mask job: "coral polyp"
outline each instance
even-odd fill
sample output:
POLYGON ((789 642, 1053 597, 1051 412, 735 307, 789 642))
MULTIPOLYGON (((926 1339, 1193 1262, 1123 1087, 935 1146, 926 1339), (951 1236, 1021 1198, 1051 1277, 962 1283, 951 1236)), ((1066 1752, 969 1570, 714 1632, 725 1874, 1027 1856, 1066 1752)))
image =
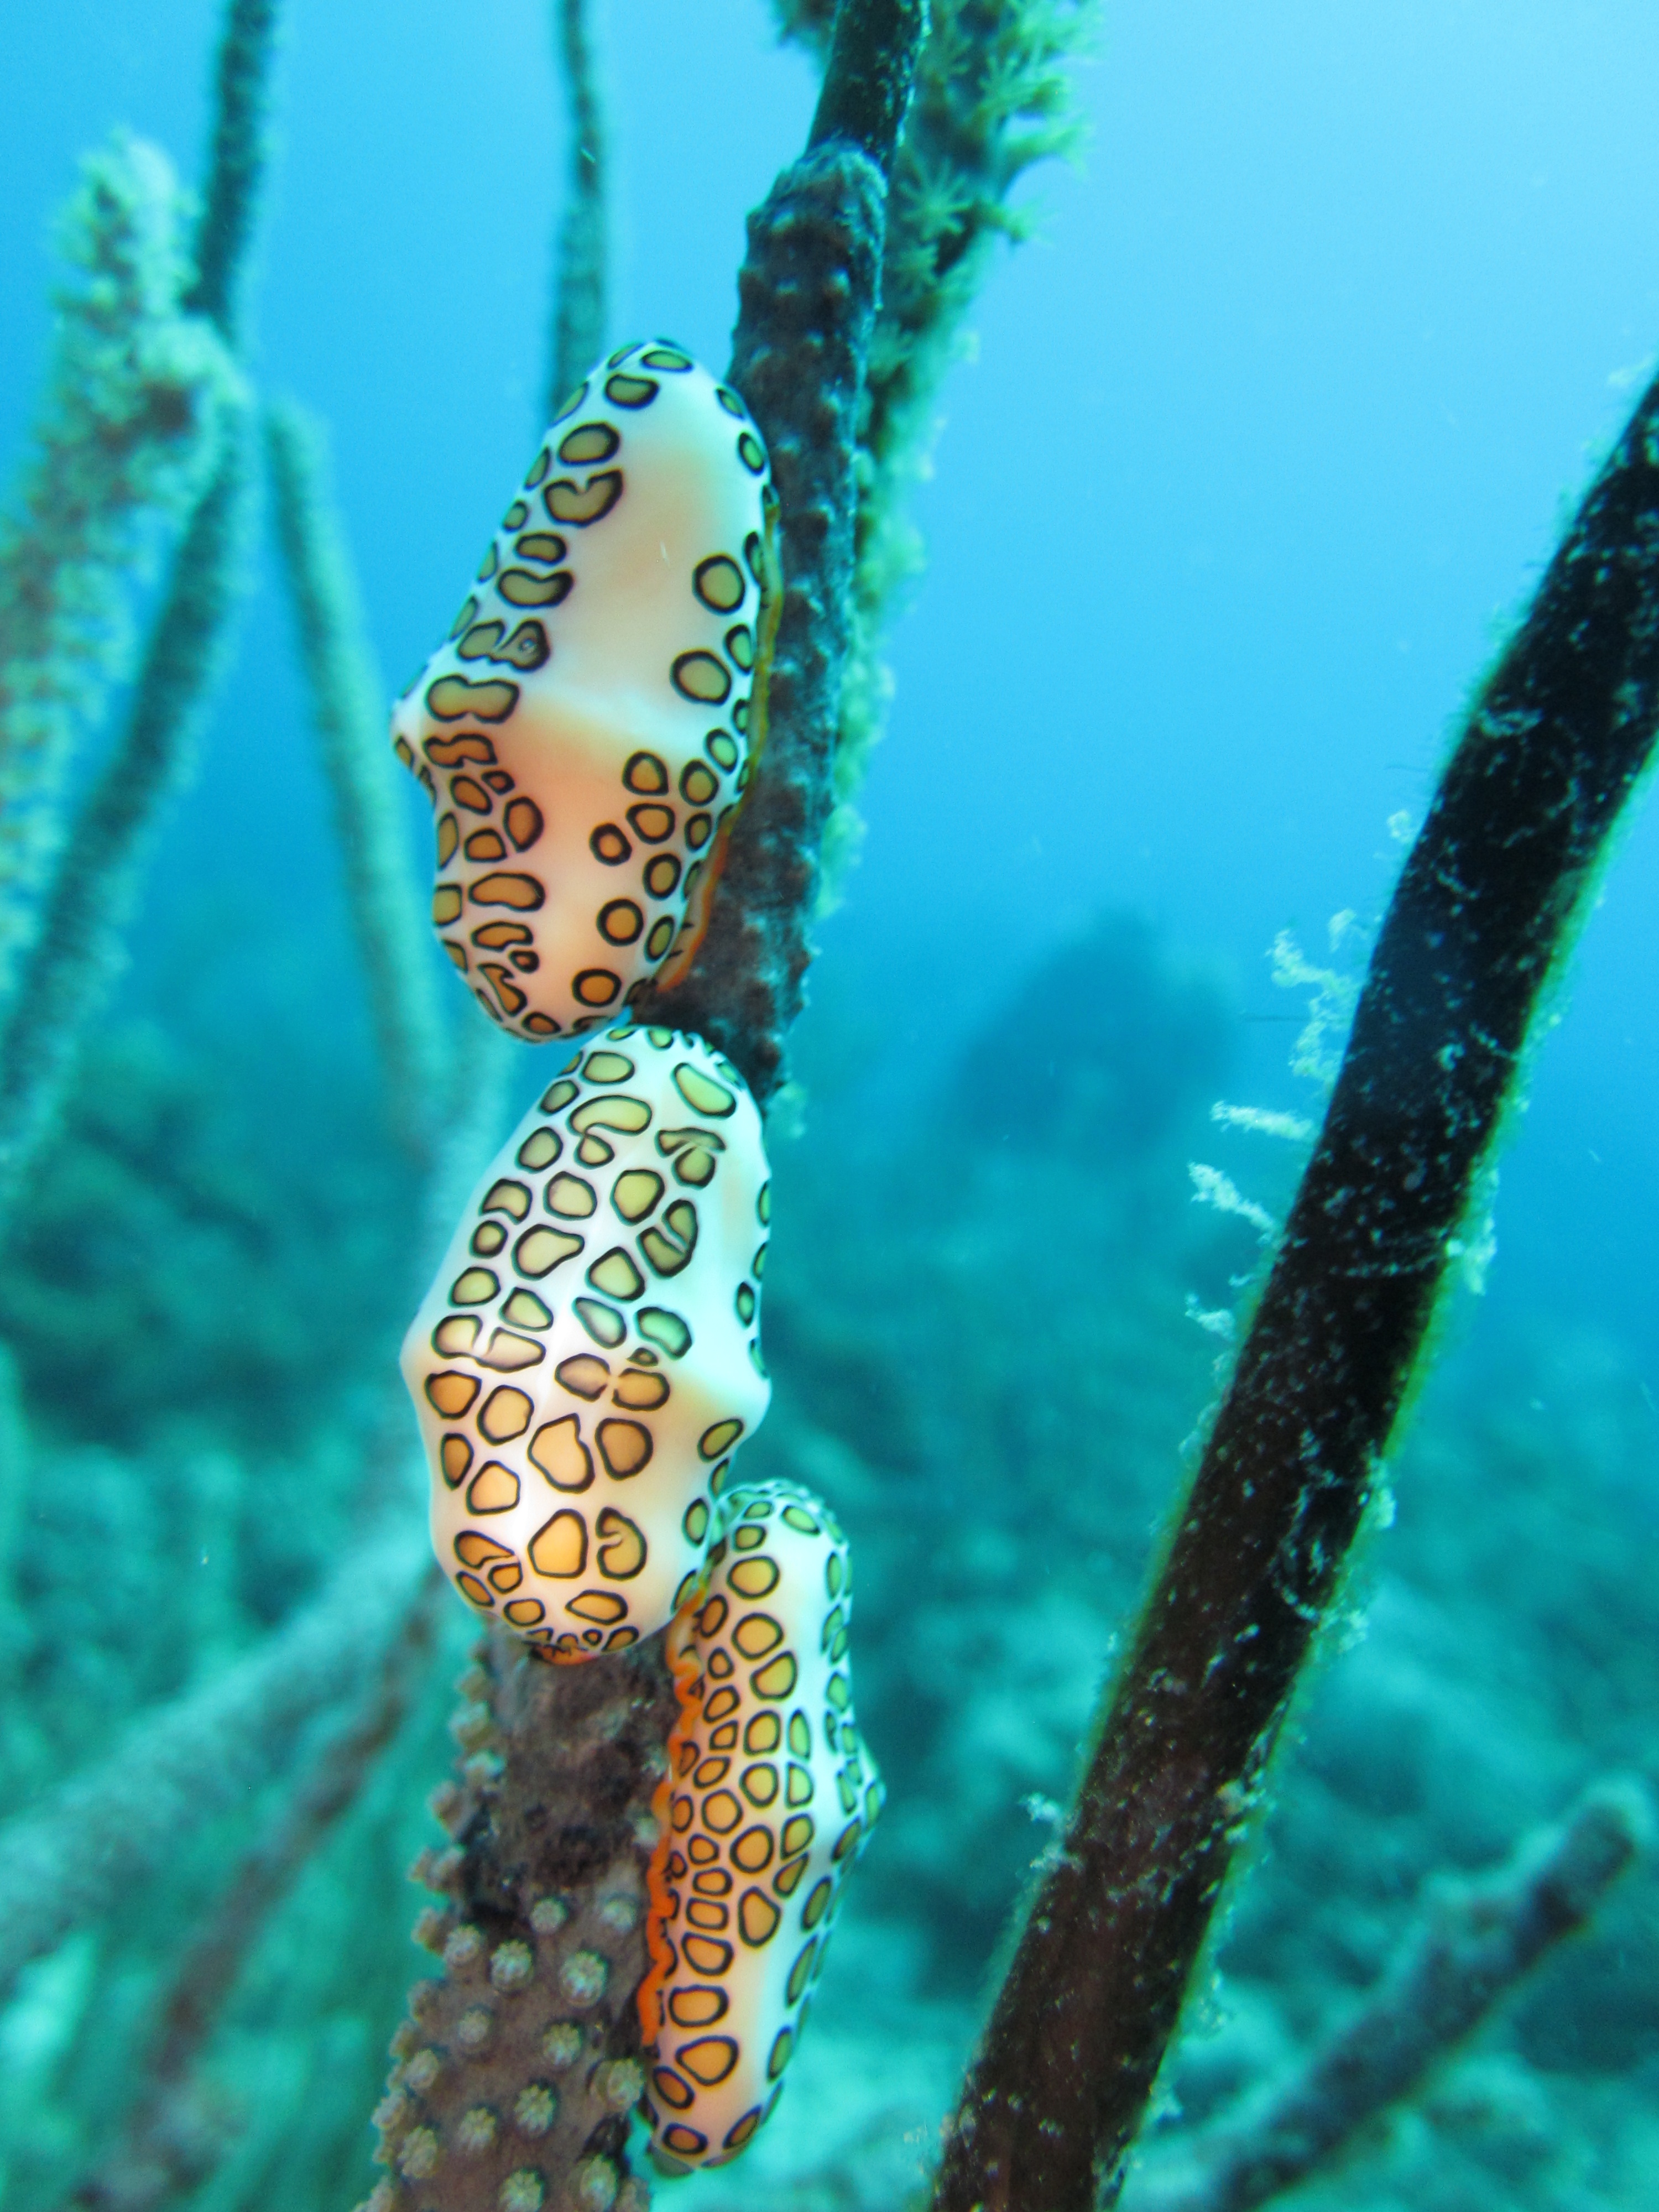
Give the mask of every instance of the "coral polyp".
POLYGON ((568 399, 510 503, 448 637, 393 712, 393 746, 432 798, 438 823, 433 919, 447 952, 494 1021, 532 1042, 614 1021, 647 984, 677 980, 701 941, 728 832, 763 734, 766 685, 778 603, 767 453, 742 400, 676 347, 661 341, 616 352, 568 399))

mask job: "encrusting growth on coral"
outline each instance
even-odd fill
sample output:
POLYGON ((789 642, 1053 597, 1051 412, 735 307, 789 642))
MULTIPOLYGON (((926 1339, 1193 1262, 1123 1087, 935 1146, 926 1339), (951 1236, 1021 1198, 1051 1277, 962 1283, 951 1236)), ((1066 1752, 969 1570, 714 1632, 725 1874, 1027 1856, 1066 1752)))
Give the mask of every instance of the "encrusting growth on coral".
POLYGON ((1538 1004, 1595 884, 1610 832, 1651 758, 1659 712, 1659 386, 1651 385, 1581 505, 1527 615, 1484 684, 1399 881, 1372 957, 1328 1115, 1172 1543, 1141 1619, 1058 1855, 1040 1886, 950 2132, 936 2199, 939 2212, 1039 2200, 1052 2212, 1084 2212, 1121 2187, 1122 2169, 1315 1634, 1328 1614, 1412 1379, 1457 1237, 1512 1094, 1538 1004))
POLYGON ((1654 1807, 1641 1783, 1616 1779, 1592 1788, 1561 1825, 1528 1839, 1498 1873, 1474 1882, 1445 1883, 1431 1893, 1426 1911, 1378 1989, 1248 2119, 1200 2137, 1189 2155, 1197 2169, 1135 2191, 1136 2212, 1249 2212, 1297 2185, 1338 2155, 1363 2126, 1417 2087, 1427 2071, 1482 2022, 1550 1948, 1583 1928, 1611 1888, 1653 1841, 1654 1807))
POLYGON ((331 501, 325 428, 295 402, 278 401, 265 414, 265 438, 275 524, 334 811, 349 908, 385 1078, 388 1109, 406 1147, 424 1161, 436 1141, 443 1033, 426 952, 424 921, 404 848, 404 834, 384 757, 382 684, 368 647, 355 572, 331 501))
MULTIPOLYGON (((137 680, 125 726, 66 833, 27 964, 18 976, 0 1053, 0 1213, 34 1148, 52 1124, 82 1034, 103 1001, 120 959, 123 934, 137 902, 153 829, 191 767, 191 748, 227 651, 230 615, 240 594, 248 543, 252 476, 247 398, 240 391, 224 404, 216 460, 174 556, 171 576, 137 680)), ((266 155, 266 107, 277 13, 272 0, 232 0, 220 49, 212 164, 196 240, 196 276, 184 304, 205 318, 235 354, 240 345, 240 270, 250 240, 266 155)))

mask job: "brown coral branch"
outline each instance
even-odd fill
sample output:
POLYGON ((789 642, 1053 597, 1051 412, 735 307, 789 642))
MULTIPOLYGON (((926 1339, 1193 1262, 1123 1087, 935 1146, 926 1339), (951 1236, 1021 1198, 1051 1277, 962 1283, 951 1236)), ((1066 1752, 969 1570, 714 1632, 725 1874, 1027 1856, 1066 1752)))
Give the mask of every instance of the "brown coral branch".
POLYGON ((558 233, 554 290, 554 329, 544 418, 550 421, 605 347, 607 323, 607 201, 606 133, 587 0, 555 0, 562 75, 566 93, 569 145, 566 203, 558 233))
POLYGON ((1089 2212, 1101 2191, 1113 2196, 1316 1632, 1328 1614, 1414 1375, 1462 1228, 1513 1091, 1540 994, 1571 942, 1626 803, 1648 769, 1659 729, 1659 381, 1650 386, 1571 522, 1527 614, 1480 689, 1393 896, 1376 946, 1326 1120, 1182 1513, 1115 1687, 1065 1838, 1041 1883, 948 2137, 937 2212, 1043 2204, 1046 2212, 1089 2212))
POLYGON ((659 1640, 583 1667, 549 1668, 504 1636, 479 1646, 478 1663, 460 1685, 469 1699, 453 1726, 465 1758, 460 1778, 434 1799, 454 1848, 428 1855, 424 1876, 447 1903, 424 1915, 416 1936, 442 1960, 443 1978, 417 1984, 392 2051, 397 2059, 380 2112, 380 2157, 395 2172, 370 2200, 376 2210, 412 2202, 437 2212, 500 2205, 507 2212, 540 2212, 544 2203, 605 2212, 625 2191, 627 2118, 643 2086, 635 1992, 645 1970, 645 1872, 657 1834, 649 1808, 676 1704, 659 1640))
POLYGON ((23 1966, 106 1910, 156 1865, 184 1830, 241 1801, 285 1763, 305 1723, 350 1695, 386 1644, 389 1626, 422 1566, 423 1548, 400 1511, 393 1532, 371 1531, 353 1545, 349 1562, 306 1611, 234 1667, 133 1725, 110 1754, 38 1805, 0 1827, 0 1996, 23 1966))
POLYGON ((1322 2045, 1250 2119, 1219 2129, 1195 2143, 1179 2175, 1149 2171, 1132 2194, 1137 2212, 1246 2212, 1283 2194, 1335 2159, 1364 2124, 1418 2087, 1431 2068, 1484 2021, 1552 1947, 1583 1927, 1617 1881, 1652 1844, 1655 1808, 1644 1784, 1617 1778, 1589 1790, 1564 1822, 1529 1837, 1497 1875, 1476 1882, 1437 1885, 1391 1970, 1352 2017, 1322 2045))
POLYGON ((731 374, 766 435, 782 519, 783 599, 769 679, 767 742, 737 821, 704 944, 684 982, 641 1000, 639 1018, 694 1030, 733 1058, 763 1107, 784 1079, 784 1036, 801 1008, 820 874, 822 842, 832 805, 841 675, 850 636, 857 416, 874 306, 884 199, 880 173, 858 149, 830 143, 788 169, 750 225, 750 252, 738 280, 743 304, 731 374))
MULTIPOLYGON (((835 784, 838 805, 827 830, 826 875, 830 896, 862 833, 853 800, 884 720, 890 680, 879 656, 881 632, 904 585, 921 567, 921 539, 908 513, 908 495, 924 471, 939 428, 938 399, 945 374, 960 353, 963 323, 989 270, 996 242, 1022 237, 1029 225, 1008 201, 1031 165, 1071 153, 1081 136, 1066 70, 1093 35, 1097 12, 1091 0, 933 0, 910 106, 891 166, 878 316, 866 366, 850 646, 842 678, 835 784)), ((834 11, 824 0, 774 0, 783 35, 822 53, 834 11)))
POLYGON ((76 2189, 67 2202, 88 2212, 146 2212, 199 2185, 219 2163, 234 2132, 235 2115, 220 2111, 197 2076, 197 2064, 256 1942, 268 1921, 334 1826, 354 1806, 377 1760, 403 1725, 431 1656, 444 1583, 434 1565, 407 1589, 404 1609, 386 1621, 388 1639, 377 1671, 357 1711, 327 1743, 270 1831, 257 1837, 185 1954, 157 2009, 158 2032, 118 2145, 76 2189))
POLYGON ((233 347, 240 343, 248 260, 269 160, 273 58, 283 29, 283 0, 227 0, 222 36, 216 57, 213 137, 195 247, 196 280, 184 304, 212 321, 233 347))
POLYGON ((858 492, 859 430, 884 236, 887 179, 922 29, 918 0, 847 0, 839 11, 808 153, 780 177, 767 201, 750 218, 731 374, 766 436, 780 507, 784 593, 769 686, 767 743, 734 830, 704 945, 684 982, 641 1002, 638 1018, 692 1029, 733 1058, 763 1106, 784 1080, 784 1038, 803 1003, 825 830, 832 808, 842 672, 850 642, 858 492))

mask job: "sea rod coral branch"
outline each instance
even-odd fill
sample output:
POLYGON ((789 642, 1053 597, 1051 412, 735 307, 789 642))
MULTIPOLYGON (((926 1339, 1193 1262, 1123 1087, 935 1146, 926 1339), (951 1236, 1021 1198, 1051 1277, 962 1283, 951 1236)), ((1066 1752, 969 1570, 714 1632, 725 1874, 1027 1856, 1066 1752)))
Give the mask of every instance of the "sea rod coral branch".
POLYGON ((1377 2114, 1415 2089, 1430 2069, 1486 2019, 1553 1945, 1583 1928, 1616 1881, 1652 1844, 1654 1815, 1651 1796, 1641 1783, 1617 1778, 1592 1787, 1563 1823, 1527 1838, 1505 1867, 1481 1881, 1435 1886, 1425 1912, 1379 1987, 1273 2094, 1263 2111, 1197 2141, 1194 2163, 1174 2176, 1151 2175, 1133 2191, 1136 2212, 1247 2212, 1295 2187, 1332 2159, 1377 2114))
POLYGON ((604 353, 607 323, 607 195, 605 125, 587 0, 553 0, 567 102, 569 143, 566 202, 558 233, 554 294, 554 326, 544 416, 552 421, 591 363, 604 353))
POLYGON ((921 0, 842 0, 835 12, 819 98, 809 134, 809 149, 840 143, 859 148, 878 167, 884 182, 890 179, 897 143, 910 108, 927 26, 921 0))
POLYGON ((1511 1093, 1539 998, 1585 904, 1614 822, 1650 759, 1659 709, 1659 383, 1650 386, 1580 507, 1528 614, 1482 687, 1397 887, 1375 950, 1325 1124, 1177 1529, 1122 1668, 1065 1838, 1038 1891, 951 2130, 935 2201, 939 2212, 1042 2204, 1047 2212, 1089 2212, 1103 2188, 1112 2197, 1310 1643, 1330 1605, 1414 1370, 1456 1236, 1511 1093))
POLYGON ((246 267, 268 160, 272 59, 282 27, 282 0, 229 0, 216 64, 215 119, 208 178, 195 246, 196 278, 185 304, 210 320, 234 347, 240 344, 246 267))
MULTIPOLYGON (((854 800, 884 720, 890 681, 879 657, 880 632, 898 594, 922 565, 921 544, 907 503, 936 440, 939 388, 962 349, 963 321, 990 269, 995 243, 1026 236, 1031 218, 1009 204, 1014 189, 1032 165, 1072 153, 1081 137, 1068 71, 1093 34, 1098 11, 1087 0, 933 0, 910 106, 891 168, 878 311, 868 357, 859 495, 851 646, 843 674, 836 775, 836 808, 826 834, 825 885, 831 896, 861 835, 854 800)), ((825 0, 774 0, 783 34, 821 50, 835 12, 825 0)))
POLYGON ((351 1693, 386 1644, 391 1624, 406 1611, 407 1594, 426 1565, 425 1548, 399 1511, 395 1533, 368 1532, 355 1545, 350 1563, 308 1608, 230 1669, 134 1724, 107 1759, 0 1827, 0 1995, 9 1989, 21 1968, 103 1911, 159 1863, 181 1831, 244 1797, 282 1764, 302 1724, 351 1693))
POLYGON ((150 641, 125 731, 72 823, 42 915, 39 938, 22 974, 0 1047, 0 1218, 3 1216, 37 1147, 52 1126, 84 1028, 103 1002, 123 955, 124 936, 137 900, 151 823, 182 777, 210 684, 223 657, 223 629, 237 591, 246 539, 247 461, 245 410, 238 403, 228 408, 222 455, 179 547, 170 590, 150 641))
MULTIPOLYGON (((252 482, 246 401, 227 404, 216 461, 179 547, 137 684, 126 725, 67 836, 29 963, 21 976, 0 1046, 0 1219, 35 1147, 52 1123, 81 1035, 103 1000, 121 956, 123 933, 137 901, 153 827, 188 770, 192 746, 227 649, 228 625, 245 567, 252 482)), ((187 298, 234 346, 238 335, 239 263, 247 246, 266 150, 267 82, 277 18, 274 0, 232 0, 220 49, 212 164, 197 243, 198 278, 187 298)))
POLYGON ((332 507, 325 432, 320 423, 292 401, 278 401, 267 410, 264 434, 276 529, 334 811, 354 930, 365 973, 392 1119, 405 1146, 420 1160, 429 1157, 439 1109, 442 1038, 422 903, 407 855, 382 733, 384 688, 369 647, 351 560, 332 507))
POLYGON ((231 2136, 226 2118, 202 2092, 197 2067, 251 1951, 276 1910, 333 1827, 355 1805, 376 1762, 400 1729, 430 1660, 442 1584, 434 1570, 404 1586, 404 1606, 386 1620, 387 1640, 361 1705, 325 1747, 268 1829, 261 1829, 187 1948, 157 2008, 157 2033, 140 2073, 137 2098, 116 2145, 73 2191, 68 2203, 88 2212, 148 2212, 198 2185, 220 2162, 231 2136))
POLYGON ((465 1759, 461 1778, 434 1798, 456 1847, 432 1856, 427 1878, 445 1902, 423 1917, 416 1937, 443 1960, 444 1978, 417 1984, 392 2049, 398 2061, 377 2116, 382 2161, 393 2170, 368 2201, 374 2212, 410 2203, 448 2212, 522 2205, 529 2212, 645 2202, 637 2185, 623 2183, 629 2112, 643 2086, 635 1992, 646 1968, 646 1869, 651 1850, 650 1807, 676 1703, 659 1638, 588 1666, 552 1668, 505 1638, 486 1647, 462 1686, 470 1700, 453 1725, 465 1759))
POLYGON ((783 173, 750 222, 729 380, 741 391, 766 439, 781 505, 784 592, 769 690, 767 744, 735 826, 704 945, 684 981, 641 1003, 636 1018, 695 1030, 732 1057, 763 1107, 784 1078, 784 1036, 801 1006, 821 871, 821 845, 831 808, 842 665, 848 647, 857 494, 859 417, 878 293, 888 169, 908 100, 921 32, 916 0, 848 0, 838 13, 821 100, 806 155, 783 173))
POLYGON ((34 939, 40 891, 59 847, 63 787, 73 745, 95 719, 109 681, 125 672, 130 649, 129 600, 155 531, 186 513, 216 450, 220 414, 234 378, 216 333, 179 304, 189 268, 180 239, 183 202, 166 156, 143 142, 120 137, 83 162, 81 183, 62 220, 60 253, 79 279, 57 293, 58 337, 33 459, 20 483, 18 506, 0 522, 0 1005, 9 1000, 18 963, 34 939))

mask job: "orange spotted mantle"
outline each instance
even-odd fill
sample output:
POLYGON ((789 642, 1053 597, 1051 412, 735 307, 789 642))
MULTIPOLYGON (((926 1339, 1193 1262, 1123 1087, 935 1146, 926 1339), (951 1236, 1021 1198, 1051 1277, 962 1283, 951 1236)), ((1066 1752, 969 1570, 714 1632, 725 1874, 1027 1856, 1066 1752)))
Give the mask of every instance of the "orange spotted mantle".
POLYGON ((774 2109, 805 2020, 845 1881, 882 1804, 882 1785, 854 1720, 847 1653, 851 1597, 847 1543, 824 1504, 795 1484, 774 1480, 727 1495, 699 1587, 676 1617, 666 1645, 681 1710, 669 1743, 670 1770, 653 1803, 662 1833, 649 1870, 648 1939, 652 1964, 638 2002, 652 2068, 642 2106, 658 2162, 671 2169, 723 2164, 744 2148, 774 2109))
POLYGON ((405 1340, 402 1363, 429 1459, 431 1535, 440 1563, 466 1601, 555 1661, 580 1661, 628 1646, 665 1626, 700 1571, 738 1442, 759 1424, 771 1394, 759 1350, 759 1303, 770 1188, 758 1109, 734 1068, 694 1035, 657 1028, 613 1030, 576 1051, 486 1170, 405 1340))
POLYGON ((433 919, 446 951, 495 1022, 532 1042, 616 1020, 647 984, 674 981, 696 954, 732 823, 763 737, 766 686, 778 608, 773 498, 763 446, 741 399, 670 343, 625 347, 588 376, 561 411, 506 514, 450 634, 392 714, 393 746, 433 799, 438 836, 433 919))

